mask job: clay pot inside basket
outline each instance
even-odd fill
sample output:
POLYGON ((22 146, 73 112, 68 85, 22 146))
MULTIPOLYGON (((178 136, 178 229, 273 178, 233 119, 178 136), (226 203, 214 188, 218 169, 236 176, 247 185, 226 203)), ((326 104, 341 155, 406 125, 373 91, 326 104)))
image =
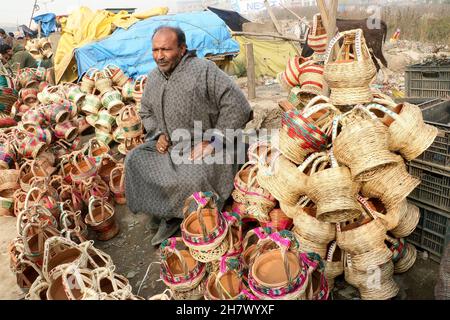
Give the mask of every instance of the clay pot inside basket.
POLYGON ((59 252, 49 260, 47 265, 47 269, 49 273, 56 267, 62 264, 70 263, 75 261, 76 260, 82 255, 82 251, 76 247, 72 247, 59 252))
POLYGON ((113 280, 106 277, 100 279, 99 283, 99 287, 98 289, 102 292, 109 294, 115 291, 114 286, 112 281, 116 282, 119 288, 127 287, 128 283, 125 278, 123 278, 115 274, 114 273, 114 278, 113 280))
MULTIPOLYGON (((69 300, 69 299, 64 289, 63 283, 62 280, 62 275, 61 275, 51 282, 49 287, 47 291, 47 299, 50 300, 69 300)), ((78 301, 82 296, 82 294, 81 290, 75 288, 71 288, 71 292, 78 301)))
POLYGON ((25 289, 29 289, 34 281, 39 277, 39 273, 32 267, 30 266, 26 266, 21 273, 18 273, 16 277, 17 283, 20 288, 25 289))
MULTIPOLYGON (((168 267, 173 276, 180 276, 184 275, 183 265, 182 264, 178 257, 174 254, 173 254, 168 257, 166 262, 167 262, 168 267)), ((180 255, 185 259, 183 260, 187 263, 188 271, 190 272, 196 267, 199 262, 194 259, 191 255, 188 250, 179 250, 180 255)))
POLYGON ((342 231, 347 231, 355 229, 372 221, 374 220, 370 217, 364 216, 362 215, 358 218, 356 218, 351 221, 347 221, 343 223, 342 222, 340 228, 341 230, 342 231))
POLYGON ((216 285, 216 279, 217 275, 212 274, 208 280, 207 286, 207 290, 210 298, 213 300, 230 299, 234 300, 240 293, 242 288, 242 281, 235 272, 231 271, 227 271, 220 279, 216 285), (222 286, 222 289, 217 287, 222 286), (222 295, 219 293, 222 292, 222 295))
MULTIPOLYGON (((252 273, 255 281, 264 286, 273 288, 280 287, 284 287, 288 284, 288 279, 286 274, 282 255, 279 250, 271 250, 264 253, 256 259, 252 267, 252 273)), ((292 252, 286 252, 286 258, 289 265, 289 272, 292 279, 294 279, 300 274, 300 269, 299 258, 292 252)))
MULTIPOLYGON (((218 227, 217 220, 218 211, 215 209, 201 209, 201 214, 203 215, 203 219, 206 229, 208 233, 212 231, 218 227)), ((196 235, 203 235, 202 228, 199 220, 196 213, 194 212, 188 216, 184 222, 186 230, 190 233, 196 235)))
POLYGON ((90 257, 90 259, 88 259, 87 266, 87 268, 92 270, 96 268, 108 267, 108 260, 110 260, 110 258, 108 257, 103 258, 94 250, 90 248, 90 249, 87 250, 87 252, 90 257))

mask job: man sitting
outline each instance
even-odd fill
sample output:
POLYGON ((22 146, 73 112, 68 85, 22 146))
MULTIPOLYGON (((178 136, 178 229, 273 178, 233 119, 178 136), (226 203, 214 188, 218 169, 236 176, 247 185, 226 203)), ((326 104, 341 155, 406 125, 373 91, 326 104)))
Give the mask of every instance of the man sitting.
POLYGON ((181 221, 184 200, 197 191, 214 191, 224 201, 229 197, 233 188, 233 181, 237 168, 237 164, 201 163, 194 163, 194 159, 200 160, 211 154, 216 146, 222 146, 225 138, 219 134, 227 129, 242 129, 250 118, 251 109, 243 93, 233 81, 211 61, 197 58, 194 53, 187 50, 185 35, 182 29, 164 26, 157 29, 153 35, 152 42, 153 57, 158 67, 149 73, 141 104, 141 117, 149 140, 130 152, 125 159, 125 186, 128 207, 134 212, 144 212, 152 215, 152 227, 158 230, 151 242, 155 246, 174 234, 177 230, 181 221), (176 139, 177 129, 183 129, 191 135, 194 131, 194 121, 199 121, 203 131, 214 129, 218 132, 214 139, 203 139, 196 143, 193 142, 194 136, 177 143, 176 139), (188 153, 190 162, 177 161, 177 150, 183 149, 182 145, 195 148, 188 153))

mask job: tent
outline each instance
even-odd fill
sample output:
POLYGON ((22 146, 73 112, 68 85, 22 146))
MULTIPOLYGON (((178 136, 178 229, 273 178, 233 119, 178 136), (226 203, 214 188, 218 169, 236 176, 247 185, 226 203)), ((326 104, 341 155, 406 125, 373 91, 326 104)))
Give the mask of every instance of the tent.
POLYGON ((250 22, 250 21, 243 17, 237 12, 229 10, 220 9, 212 7, 207 7, 207 9, 214 13, 226 23, 229 28, 233 31, 243 31, 243 29, 242 25, 245 23, 250 22))
POLYGON ((48 14, 44 14, 37 16, 35 16, 32 20, 38 24, 41 23, 41 30, 42 34, 46 37, 48 37, 51 33, 56 31, 56 15, 52 13, 46 13, 48 14))
POLYGON ((64 17, 60 19, 62 29, 62 33, 55 55, 55 79, 57 83, 62 82, 74 82, 77 78, 77 67, 74 55, 75 49, 81 47, 90 42, 108 37, 116 28, 127 29, 141 19, 146 19, 151 16, 167 14, 169 8, 165 7, 159 7, 147 10, 147 11, 130 14, 126 11, 122 11, 116 14, 103 10, 93 11, 86 7, 81 7, 74 11, 66 18, 64 17))
POLYGON ((211 55, 235 55, 239 53, 239 44, 231 38, 229 30, 223 20, 213 13, 208 11, 185 13, 172 15, 156 16, 136 23, 127 30, 119 29, 107 38, 84 46, 76 50, 75 54, 76 58, 79 77, 92 67, 100 69, 109 64, 118 65, 130 77, 134 78, 147 73, 156 66, 151 53, 151 38, 156 28, 165 25, 180 27, 185 33, 188 49, 196 51, 198 57, 205 57, 211 55))

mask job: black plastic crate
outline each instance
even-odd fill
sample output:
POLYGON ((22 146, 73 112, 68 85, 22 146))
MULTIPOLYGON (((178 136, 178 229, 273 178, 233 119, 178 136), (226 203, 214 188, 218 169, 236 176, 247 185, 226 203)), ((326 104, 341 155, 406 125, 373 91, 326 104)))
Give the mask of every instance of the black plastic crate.
POLYGON ((445 167, 450 166, 450 100, 443 100, 443 101, 429 105, 422 109, 423 114, 423 118, 425 122, 438 128, 438 134, 431 146, 416 159, 419 160, 439 165, 445 167))
POLYGON ((419 248, 428 252, 433 260, 439 262, 444 252, 446 247, 450 241, 450 215, 448 211, 441 210, 418 201, 408 199, 408 201, 417 206, 420 210, 420 220, 418 226, 411 235, 407 237, 407 240, 419 248))
POLYGON ((413 161, 408 164, 408 170, 411 175, 421 179, 421 183, 413 191, 409 196, 410 198, 430 205, 441 209, 450 212, 450 168, 446 169, 432 164, 429 164, 413 161))
POLYGON ((418 64, 407 66, 405 73, 405 92, 407 97, 421 97, 426 98, 441 97, 445 98, 450 96, 450 65, 432 66, 425 66, 418 64))

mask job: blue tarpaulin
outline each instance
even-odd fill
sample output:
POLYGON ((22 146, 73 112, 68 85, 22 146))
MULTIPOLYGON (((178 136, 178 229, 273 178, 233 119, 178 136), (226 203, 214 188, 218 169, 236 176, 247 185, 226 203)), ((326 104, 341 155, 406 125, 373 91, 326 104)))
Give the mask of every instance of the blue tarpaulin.
POLYGON ((46 13, 48 14, 44 14, 34 17, 33 20, 37 23, 41 22, 41 31, 44 36, 47 37, 53 32, 56 31, 56 15, 52 13, 46 13))
POLYGON ((239 44, 233 39, 226 25, 217 15, 208 11, 188 13, 152 17, 136 23, 128 29, 118 29, 109 37, 76 49, 75 54, 79 78, 91 67, 100 69, 111 63, 119 67, 130 77, 135 78, 140 75, 146 74, 156 66, 152 56, 152 47, 151 38, 156 28, 162 25, 166 25, 179 27, 185 32, 187 45, 189 50, 196 50, 198 56, 203 58, 207 55, 228 54, 239 54, 239 44))

